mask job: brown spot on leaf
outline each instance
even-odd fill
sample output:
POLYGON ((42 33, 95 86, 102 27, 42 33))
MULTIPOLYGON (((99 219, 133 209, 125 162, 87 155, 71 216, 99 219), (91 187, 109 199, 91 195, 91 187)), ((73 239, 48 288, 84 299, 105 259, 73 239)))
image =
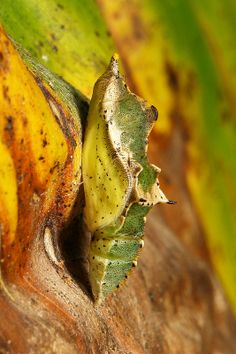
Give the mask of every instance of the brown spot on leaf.
POLYGON ((46 139, 45 137, 42 142, 42 146, 44 147, 49 144, 47 140, 46 139))
POLYGON ((62 9, 63 11, 64 7, 62 4, 58 3, 57 6, 61 11, 62 9))
POLYGON ((49 169, 51 170, 49 171, 51 175, 57 167, 58 168, 59 168, 59 164, 60 166, 59 161, 56 161, 53 167, 49 169))
POLYGON ((2 87, 3 93, 3 95, 4 99, 10 103, 11 102, 10 98, 8 94, 9 90, 8 86, 3 85, 2 87))
POLYGON ((179 84, 178 75, 173 65, 168 61, 167 60, 165 64, 165 68, 167 75, 168 83, 170 87, 173 91, 178 91, 179 87, 179 84))
POLYGON ((54 41, 57 39, 55 34, 53 33, 51 33, 51 39, 54 41))
POLYGON ((131 19, 132 23, 133 33, 132 37, 138 41, 142 41, 146 39, 147 37, 147 33, 146 29, 143 24, 142 21, 138 15, 139 14, 133 13, 131 19))
POLYGON ((28 124, 27 118, 25 117, 23 117, 22 123, 23 121, 23 125, 25 128, 28 124))
POLYGON ((52 49, 54 52, 58 52, 58 48, 55 44, 54 46, 53 44, 52 49))
POLYGON ((9 115, 9 116, 6 117, 6 121, 7 121, 5 126, 5 130, 9 132, 13 130, 13 117, 9 115))

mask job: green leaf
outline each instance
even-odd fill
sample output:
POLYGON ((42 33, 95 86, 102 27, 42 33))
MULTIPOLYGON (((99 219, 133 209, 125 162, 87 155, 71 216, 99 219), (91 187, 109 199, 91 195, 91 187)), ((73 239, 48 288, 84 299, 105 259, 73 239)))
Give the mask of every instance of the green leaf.
POLYGON ((1 2, 0 11, 0 23, 2 23, 11 37, 25 49, 29 50, 32 55, 37 58, 39 62, 62 77, 85 95, 90 97, 94 83, 104 70, 107 64, 107 59, 110 58, 114 51, 114 47, 95 2, 91 0, 83 0, 79 1, 75 0, 50 0, 52 1, 44 0, 40 1, 32 0, 16 0, 13 2, 9 0, 5 0, 1 2))

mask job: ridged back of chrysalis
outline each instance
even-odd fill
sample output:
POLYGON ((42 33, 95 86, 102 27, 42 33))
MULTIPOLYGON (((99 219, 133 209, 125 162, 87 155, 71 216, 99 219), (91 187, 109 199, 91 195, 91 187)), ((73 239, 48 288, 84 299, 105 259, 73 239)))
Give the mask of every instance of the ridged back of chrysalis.
POLYGON ((142 238, 146 215, 152 205, 161 202, 169 202, 159 188, 157 176, 160 170, 148 162, 147 155, 147 139, 154 121, 157 119, 157 111, 153 106, 148 107, 145 101, 130 92, 119 73, 117 60, 113 58, 107 70, 96 83, 89 110, 83 153, 83 175, 85 195, 85 221, 92 237, 89 255, 90 268, 89 273, 90 281, 95 301, 100 302, 125 279, 132 266, 136 264, 139 249, 143 244, 142 238))

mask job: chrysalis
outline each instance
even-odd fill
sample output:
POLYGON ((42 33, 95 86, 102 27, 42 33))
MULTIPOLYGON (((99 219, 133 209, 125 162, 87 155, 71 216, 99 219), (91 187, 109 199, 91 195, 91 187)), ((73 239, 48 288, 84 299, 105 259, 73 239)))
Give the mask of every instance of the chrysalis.
POLYGON ((158 113, 155 107, 148 107, 145 102, 130 91, 120 75, 116 56, 113 56, 106 71, 98 80, 95 85, 90 105, 84 143, 83 156, 83 176, 85 195, 85 208, 84 213, 86 225, 92 236, 89 254, 89 277, 95 302, 99 303, 125 279, 131 269, 136 263, 139 251, 143 244, 142 240, 146 215, 152 206, 157 203, 170 203, 160 189, 157 177, 160 169, 149 163, 147 157, 147 139, 154 122, 157 118, 158 113))

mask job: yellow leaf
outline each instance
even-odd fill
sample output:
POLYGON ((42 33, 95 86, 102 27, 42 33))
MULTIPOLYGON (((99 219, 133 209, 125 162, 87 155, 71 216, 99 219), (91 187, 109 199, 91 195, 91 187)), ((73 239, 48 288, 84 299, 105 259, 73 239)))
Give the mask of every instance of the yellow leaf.
POLYGON ((1 163, 0 168, 0 222, 2 226, 1 232, 4 239, 4 245, 20 239, 24 234, 25 240, 37 231, 35 221, 39 217, 43 225, 43 220, 49 219, 52 214, 58 224, 67 220, 71 212, 79 187, 81 176, 81 129, 78 93, 63 81, 49 73, 41 66, 27 66, 2 29, 0 29, 0 148, 1 163))

